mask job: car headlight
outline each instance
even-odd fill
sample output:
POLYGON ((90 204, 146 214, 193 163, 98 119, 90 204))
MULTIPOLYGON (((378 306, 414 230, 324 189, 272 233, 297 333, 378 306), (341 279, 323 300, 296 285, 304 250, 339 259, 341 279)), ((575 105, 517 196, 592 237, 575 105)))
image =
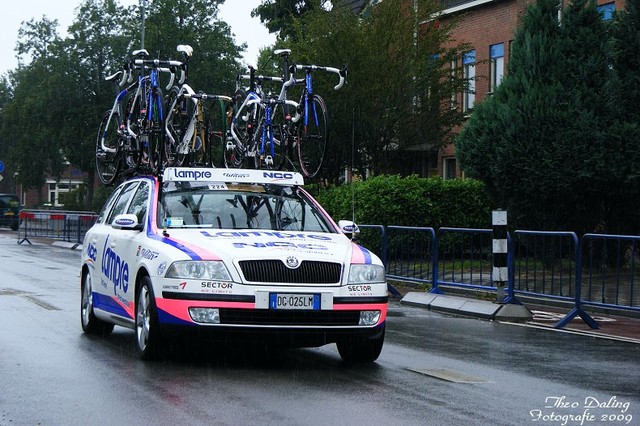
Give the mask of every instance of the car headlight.
POLYGON ((351 264, 348 280, 349 284, 372 283, 378 283, 387 281, 384 267, 382 265, 364 264, 351 264))
POLYGON ((165 276, 167 278, 190 279, 206 279, 224 281, 231 281, 230 275, 223 261, 175 261, 168 269, 165 276))

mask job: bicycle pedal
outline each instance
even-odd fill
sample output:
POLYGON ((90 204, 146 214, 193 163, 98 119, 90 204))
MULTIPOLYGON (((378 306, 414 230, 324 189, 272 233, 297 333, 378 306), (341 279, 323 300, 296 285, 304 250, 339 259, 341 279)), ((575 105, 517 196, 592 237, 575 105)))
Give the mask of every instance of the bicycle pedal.
POLYGON ((273 164, 273 157, 272 159, 271 155, 266 155, 264 159, 264 163, 268 166, 272 166, 273 164))
POLYGON ((226 146, 226 150, 234 150, 236 146, 232 141, 227 141, 226 146))

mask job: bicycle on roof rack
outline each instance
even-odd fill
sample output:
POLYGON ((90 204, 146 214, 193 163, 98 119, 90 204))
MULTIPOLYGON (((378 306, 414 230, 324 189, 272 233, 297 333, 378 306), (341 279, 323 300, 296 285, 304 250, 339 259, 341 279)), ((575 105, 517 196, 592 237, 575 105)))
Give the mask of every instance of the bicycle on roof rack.
POLYGON ((250 75, 238 75, 236 97, 242 101, 233 118, 230 131, 231 135, 225 147, 225 166, 230 167, 252 166, 256 168, 280 169, 287 161, 287 166, 296 169, 296 162, 304 177, 315 177, 323 165, 328 139, 328 115, 326 105, 323 98, 313 92, 312 73, 317 70, 339 74, 339 83, 334 87, 335 91, 342 87, 346 78, 347 70, 314 65, 289 65, 290 49, 281 49, 273 52, 282 58, 283 66, 283 77, 269 77, 257 75, 255 68, 249 67, 250 75), (281 82, 280 94, 276 97, 265 95, 261 85, 265 81, 281 82), (304 85, 299 102, 287 99, 288 90, 295 85, 304 85), (246 93, 239 89, 240 79, 249 79, 250 84, 246 93), (296 70, 304 70, 305 78, 295 79, 296 70), (253 165, 246 164, 247 158, 253 158, 253 165), (292 151, 297 148, 297 163, 292 151))
POLYGON ((144 59, 149 55, 145 49, 133 51, 133 59, 127 62, 123 69, 107 77, 106 81, 113 81, 116 86, 116 94, 112 108, 105 113, 99 127, 96 142, 96 171, 101 182, 105 185, 111 185, 120 177, 141 173, 157 173, 161 166, 161 149, 159 129, 162 122, 162 93, 159 87, 158 76, 160 72, 171 73, 170 88, 173 84, 174 72, 169 67, 176 67, 182 64, 177 61, 162 61, 144 59), (138 76, 134 79, 133 70, 138 70, 138 76), (127 85, 123 90, 118 88, 127 85), (151 71, 147 75, 146 70, 151 71))
POLYGON ((207 94, 203 92, 196 93, 188 83, 188 62, 194 49, 187 45, 178 45, 177 50, 183 54, 183 64, 184 78, 180 79, 178 86, 172 87, 167 97, 166 108, 167 114, 164 126, 165 138, 164 161, 166 166, 200 166, 219 167, 223 161, 223 141, 225 137, 228 123, 227 112, 227 105, 231 103, 232 98, 228 96, 207 94), (218 106, 221 113, 220 124, 221 130, 215 130, 213 117, 211 116, 212 108, 207 107, 206 100, 218 101, 218 106), (218 141, 214 142, 217 137, 218 141))

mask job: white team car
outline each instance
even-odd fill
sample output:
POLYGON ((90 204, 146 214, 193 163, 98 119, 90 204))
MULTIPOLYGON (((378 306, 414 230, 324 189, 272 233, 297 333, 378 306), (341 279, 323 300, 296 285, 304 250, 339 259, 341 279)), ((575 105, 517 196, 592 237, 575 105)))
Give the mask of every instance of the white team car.
POLYGON ((158 356, 166 339, 176 332, 183 334, 195 329, 198 336, 233 337, 250 340, 263 337, 269 342, 298 347, 313 347, 335 342, 342 358, 347 362, 372 362, 377 359, 383 346, 388 299, 385 271, 381 260, 366 249, 354 243, 346 234, 357 233, 357 227, 353 222, 341 221, 339 227, 303 188, 303 177, 297 173, 261 170, 199 168, 168 168, 160 178, 150 176, 136 177, 121 184, 106 203, 95 224, 85 235, 81 269, 81 324, 87 334, 109 334, 117 324, 135 330, 140 358, 149 359, 158 356))

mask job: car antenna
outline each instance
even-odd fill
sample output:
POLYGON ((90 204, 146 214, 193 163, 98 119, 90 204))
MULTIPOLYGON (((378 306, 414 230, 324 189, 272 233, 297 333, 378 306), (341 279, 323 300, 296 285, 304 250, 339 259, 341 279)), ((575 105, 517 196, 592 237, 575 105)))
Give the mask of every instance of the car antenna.
MULTIPOLYGON (((164 170, 160 170, 157 176, 158 184, 158 204, 160 203, 162 199, 163 185, 163 180, 164 170)), ((169 233, 167 231, 166 214, 167 213, 163 211, 163 215, 164 215, 162 222, 163 225, 162 234, 165 237, 169 237, 169 233)))
MULTIPOLYGON (((350 180, 352 203, 352 222, 355 227, 355 190, 354 185, 353 176, 355 157, 355 108, 352 108, 352 136, 351 140, 352 144, 352 151, 350 180)), ((351 239, 353 242, 355 235, 355 231, 351 235, 351 239)))

